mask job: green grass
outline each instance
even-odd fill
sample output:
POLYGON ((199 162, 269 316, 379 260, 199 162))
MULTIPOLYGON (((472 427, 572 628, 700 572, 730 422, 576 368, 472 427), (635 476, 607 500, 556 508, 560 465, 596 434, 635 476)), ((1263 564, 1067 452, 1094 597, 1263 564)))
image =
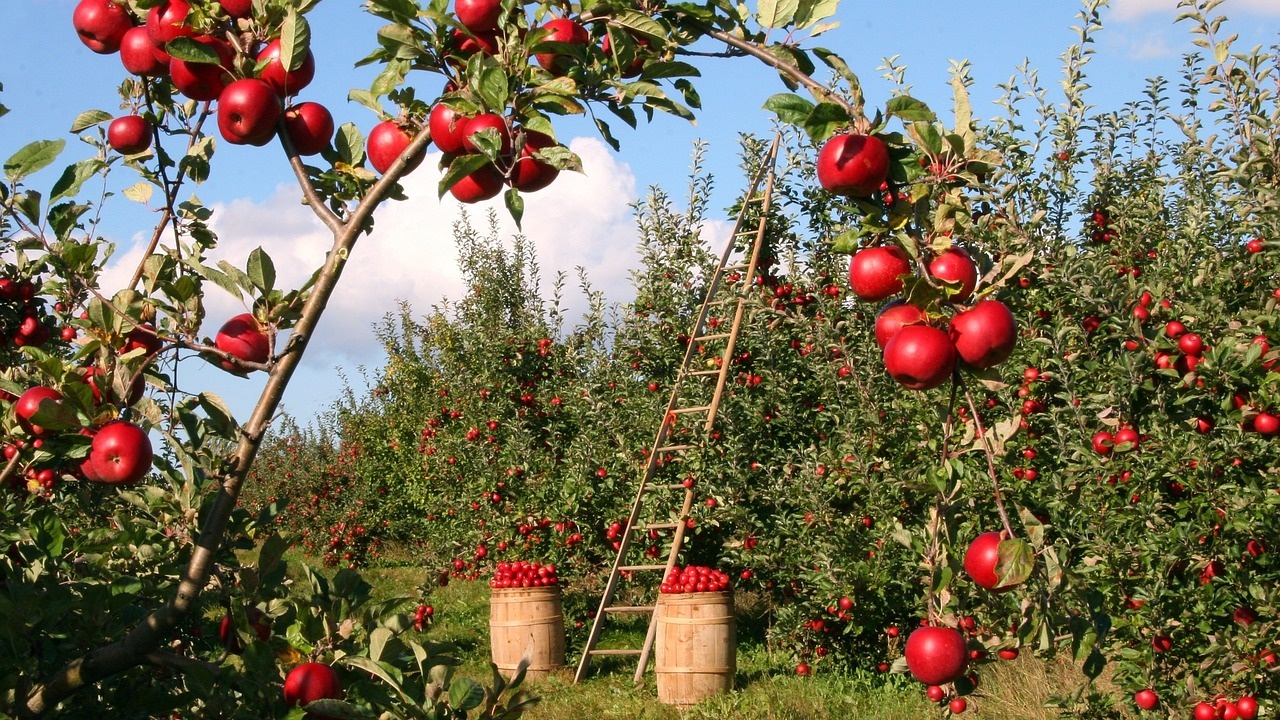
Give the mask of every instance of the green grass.
MULTIPOLYGON (((572 648, 567 659, 571 667, 540 680, 527 682, 526 688, 541 698, 541 703, 525 716, 530 720, 594 720, 598 719, 659 720, 686 718, 705 720, 777 720, 825 718, 856 718, 860 720, 916 720, 951 717, 944 708, 927 703, 922 686, 906 676, 852 675, 821 672, 809 678, 794 676, 790 654, 771 654, 763 642, 740 635, 734 691, 708 699, 685 711, 659 703, 652 665, 639 686, 633 684, 635 661, 631 658, 602 658, 583 683, 574 684, 571 677, 578 658, 572 648)), ((417 593, 420 586, 431 587, 428 601, 434 608, 435 616, 425 639, 454 644, 463 663, 457 673, 487 683, 490 676, 488 636, 488 586, 483 582, 451 582, 447 587, 435 587, 420 568, 406 565, 372 568, 361 572, 378 598, 417 593)), ((1059 716, 1042 705, 1050 694, 1063 693, 1080 681, 1079 673, 1068 665, 1056 665, 1025 656, 1019 660, 982 666, 978 691, 968 697, 969 709, 962 717, 974 720, 1050 720, 1059 716)), ((601 647, 639 647, 644 628, 643 619, 616 626, 602 639, 601 647)), ((307 562, 301 555, 290 552, 290 563, 307 562)))

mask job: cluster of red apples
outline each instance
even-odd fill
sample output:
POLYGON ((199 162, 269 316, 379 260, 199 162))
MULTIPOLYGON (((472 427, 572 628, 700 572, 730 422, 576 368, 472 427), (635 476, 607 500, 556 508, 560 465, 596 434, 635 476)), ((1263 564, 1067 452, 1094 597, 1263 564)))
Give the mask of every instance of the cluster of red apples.
MULTIPOLYGON (((937 387, 951 378, 958 363, 975 370, 989 369, 1008 358, 1016 344, 1017 328, 1012 314, 1003 303, 987 298, 953 315, 946 330, 936 324, 925 308, 899 300, 888 303, 876 318, 875 333, 889 375, 906 387, 920 391, 937 387)), ((820 185, 833 194, 863 198, 887 189, 891 157, 883 141, 876 136, 844 132, 827 140, 817 155, 816 170, 820 185)), ((887 300, 904 291, 904 277, 913 273, 911 260, 904 249, 894 244, 860 249, 850 260, 849 285, 860 299, 874 303, 887 300)), ((977 267, 969 253, 959 245, 953 245, 922 264, 928 278, 946 286, 950 303, 966 303, 972 298, 978 279, 977 267)))
POLYGON ((666 576, 660 585, 660 594, 675 594, 728 591, 730 587, 730 577, 725 573, 706 566, 689 565, 683 568, 676 566, 666 576))
POLYGON ((555 587, 559 585, 556 566, 552 564, 543 564, 536 562, 519 561, 513 562, 502 561, 497 564, 494 577, 490 581, 490 587, 496 589, 521 588, 555 587))
MULTIPOLYGON (((305 102, 283 107, 283 102, 307 86, 314 77, 315 62, 310 50, 296 67, 290 68, 288 58, 282 58, 280 39, 272 39, 260 47, 238 49, 225 38, 237 34, 239 22, 250 18, 253 0, 217 0, 221 11, 213 27, 197 29, 188 23, 195 19, 188 0, 165 0, 151 8, 140 25, 127 8, 109 0, 81 0, 73 13, 73 25, 83 43, 97 54, 118 54, 126 71, 143 78, 167 78, 177 92, 196 101, 217 101, 217 125, 226 142, 262 146, 274 138, 281 119, 299 155, 316 155, 329 145, 335 129, 331 113, 320 103, 305 102), (217 63, 197 62, 169 55, 170 44, 184 38, 202 47, 217 63)), ((108 127, 107 139, 112 148, 125 155, 141 154, 151 146, 154 130, 146 118, 133 113, 116 119, 108 127)))
MULTIPOLYGON (((885 367, 893 378, 910 389, 925 390, 937 387, 950 379, 958 365, 974 370, 985 370, 1004 362, 1011 354, 1016 343, 1017 325, 1012 313, 1004 303, 993 299, 984 299, 956 312, 942 328, 939 318, 931 317, 927 309, 902 300, 891 301, 882 308, 875 321, 875 337, 882 351, 885 367)), ((896 244, 861 249, 852 257, 849 274, 851 288, 860 299, 873 302, 886 300, 904 290, 904 276, 912 275, 912 263, 906 252, 896 244)), ((978 280, 977 267, 969 253, 959 245, 954 245, 925 262, 928 276, 948 287, 950 303, 965 303, 971 299, 978 280)))
MULTIPOLYGON (((217 124, 223 139, 232 144, 263 146, 272 140, 281 126, 299 156, 317 155, 330 146, 335 130, 333 116, 324 105, 314 102, 289 103, 315 76, 315 58, 309 49, 296 67, 283 55, 280 38, 269 39, 259 47, 241 48, 224 38, 237 36, 252 14, 252 0, 216 0, 222 12, 213 18, 214 26, 197 28, 188 23, 195 19, 189 0, 164 0, 150 9, 140 25, 126 7, 109 0, 80 0, 72 20, 84 45, 101 54, 118 53, 127 72, 143 78, 167 78, 177 92, 196 101, 216 101, 217 124), (170 56, 171 43, 182 38, 203 46, 218 63, 202 63, 170 56)), ((473 138, 486 129, 497 132, 503 168, 488 162, 450 187, 451 194, 461 202, 472 203, 496 197, 506 185, 526 193, 546 188, 559 175, 559 169, 537 157, 538 152, 558 144, 546 134, 517 127, 509 119, 492 112, 465 117, 444 103, 436 104, 426 121, 434 144, 449 157, 481 153, 473 138)), ((493 42, 501 10, 500 0, 459 0, 456 5, 458 19, 469 32, 455 31, 458 56, 498 51, 493 42)), ((383 175, 401 156, 422 128, 404 118, 380 122, 369 132, 366 154, 373 169, 383 175)), ((150 149, 155 130, 144 116, 132 113, 112 120, 106 133, 109 146, 124 155, 136 155, 150 149)), ((583 25, 567 17, 547 21, 548 42, 585 44, 589 37, 583 25)), ((553 74, 563 74, 567 57, 553 53, 536 53, 536 61, 553 74)), ((426 151, 406 160, 410 171, 422 161, 426 151)))
MULTIPOLYGON (((1242 696, 1234 702, 1220 696, 1212 702, 1202 701, 1194 705, 1192 720, 1255 720, 1258 716, 1258 702, 1253 696, 1242 696)), ((1134 701, 1138 708, 1145 711, 1152 711, 1159 707, 1160 701, 1155 691, 1149 688, 1138 691, 1134 696, 1134 701)))

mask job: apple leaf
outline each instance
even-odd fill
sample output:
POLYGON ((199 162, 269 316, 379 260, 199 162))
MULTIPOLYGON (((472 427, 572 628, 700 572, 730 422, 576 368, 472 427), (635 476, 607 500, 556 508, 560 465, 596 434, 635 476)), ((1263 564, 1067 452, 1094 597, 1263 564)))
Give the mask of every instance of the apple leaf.
POLYGON ((1016 538, 1002 539, 998 546, 998 560, 995 569, 999 587, 1015 585, 1022 583, 1030 576, 1034 566, 1034 556, 1030 545, 1027 541, 1016 538))
POLYGON ((776 114, 781 122, 792 125, 803 125, 814 109, 814 104, 802 97, 793 93, 778 93, 768 98, 762 108, 776 114))
POLYGON ((353 89, 348 94, 348 100, 356 102, 378 114, 380 120, 386 120, 390 118, 379 102, 374 94, 367 90, 353 89))
POLYGON ((276 270, 271 259, 261 247, 257 247, 249 255, 246 268, 248 277, 255 288, 265 295, 270 293, 274 288, 274 284, 276 277, 276 270))
POLYGON ((603 120, 597 117, 595 120, 595 125, 605 141, 615 152, 620 150, 620 144, 617 139, 613 136, 607 123, 603 120))
POLYGON ((498 109, 505 108, 509 92, 509 80, 505 71, 497 63, 486 65, 472 83, 472 87, 476 90, 485 106, 491 109, 498 109))
POLYGON ((221 437, 232 437, 239 426, 232 413, 220 396, 210 392, 201 392, 198 397, 199 404, 206 414, 210 424, 221 437))
POLYGON ((866 104, 859 79, 844 60, 834 52, 821 48, 814 48, 813 53, 825 64, 834 71, 849 84, 853 104, 858 108, 866 104))
POLYGON ((696 109, 701 109, 702 105, 700 95, 693 84, 685 78, 675 80, 674 87, 680 91, 687 105, 696 109))
POLYGON ((832 253, 839 254, 851 254, 857 250, 858 240, 862 233, 857 230, 847 230, 831 240, 829 249, 832 253))
POLYGON ((298 70, 305 60, 309 50, 310 36, 309 22, 292 7, 287 14, 281 30, 280 43, 280 60, 285 69, 290 72, 298 70))
POLYGON ((51 190, 52 194, 49 201, 52 203, 64 198, 73 197, 78 193, 83 183, 105 166, 102 161, 95 159, 89 159, 80 161, 66 168, 51 190))
POLYGON ((642 36, 652 41, 666 42, 666 32, 664 28, 659 22, 648 15, 631 9, 616 12, 610 19, 610 24, 623 27, 635 35, 642 36))
POLYGON ((677 77, 698 77, 702 76, 697 68, 687 63, 676 61, 668 62, 655 62, 645 66, 642 76, 647 79, 659 79, 677 77))
POLYGON ((885 111, 889 116, 899 118, 906 122, 922 122, 931 123, 936 121, 936 116, 925 103, 909 96, 904 95, 891 98, 886 104, 885 111))
MULTIPOLYGON (((87 204, 76 204, 69 201, 50 208, 48 215, 49 223, 56 237, 61 240, 67 240, 79 219, 91 206, 87 204)), ((96 249, 89 243, 75 243, 72 247, 59 252, 66 266, 73 267, 84 264, 76 261, 82 253, 87 253, 86 257, 91 260, 96 253, 96 249)))
POLYGON ((764 28, 782 28, 791 24, 799 7, 799 0, 760 0, 756 19, 764 28))
POLYGON ((835 15, 838 5, 838 0, 800 0, 796 13, 795 20, 796 26, 801 29, 807 28, 835 15))
POLYGON ((13 154, 4 164, 4 169, 6 177, 11 183, 15 183, 23 178, 44 168, 53 163, 66 145, 65 140, 60 139, 51 141, 46 140, 31 142, 13 154))
MULTIPOLYGON (((455 157, 451 162, 446 172, 440 181, 438 188, 439 198, 443 196, 449 189, 464 177, 490 163, 490 159, 483 154, 474 153, 455 157)), ((476 145, 482 148, 485 141, 484 135, 486 131, 482 131, 473 137, 481 142, 476 145)), ((488 134, 497 134, 493 130, 487 129, 488 134)))
POLYGON ((153 193, 154 187, 151 183, 144 181, 140 181, 125 189, 123 193, 126 198, 138 203, 145 204, 149 202, 153 193))
POLYGON ((815 106, 803 123, 803 128, 815 142, 820 142, 829 138, 838 131, 849 125, 850 118, 845 108, 834 103, 823 102, 815 106))
POLYGON ((165 51, 173 58, 183 61, 195 63, 216 65, 221 63, 221 59, 214 49, 189 37, 179 37, 166 44, 165 51))
POLYGON ((480 705, 484 699, 484 690, 478 683, 468 678, 457 678, 451 683, 450 692, 450 707, 456 711, 467 711, 480 705))
POLYGON ((524 201, 521 195, 517 189, 513 187, 504 192, 504 201, 509 213, 516 225, 517 229, 520 229, 524 211, 524 201))
POLYGON ((100 110, 91 110, 80 113, 74 120, 69 132, 73 133, 77 133, 94 126, 112 120, 113 116, 108 112, 100 110))
POLYGON ((83 426, 74 409, 67 403, 45 398, 40 401, 36 411, 31 417, 31 422, 35 425, 57 431, 75 430, 83 426))
POLYGON ((355 124, 348 122, 341 125, 335 136, 334 146, 339 157, 339 161, 351 166, 358 166, 364 161, 365 143, 363 134, 355 124))

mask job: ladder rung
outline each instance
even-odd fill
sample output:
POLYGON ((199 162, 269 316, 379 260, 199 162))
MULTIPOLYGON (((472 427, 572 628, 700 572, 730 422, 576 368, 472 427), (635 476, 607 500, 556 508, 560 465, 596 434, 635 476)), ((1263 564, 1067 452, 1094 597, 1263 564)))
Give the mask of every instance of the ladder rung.
POLYGON ((728 339, 733 334, 726 332, 724 333, 716 333, 696 336, 692 339, 695 341, 702 341, 728 339))
POLYGON ((705 370, 693 371, 686 374, 692 376, 701 376, 716 375, 720 374, 720 369, 714 369, 710 370, 705 370))
POLYGON ((656 606, 616 606, 605 608, 605 612, 616 613, 638 613, 653 612, 656 606))
POLYGON ((664 446, 656 448, 656 452, 676 452, 696 448, 697 446, 690 444, 682 444, 680 445, 676 445, 664 446))
POLYGON ((665 564, 658 564, 656 565, 640 565, 620 566, 619 571, 642 571, 663 570, 667 569, 665 564))
POLYGON ((587 655, 602 656, 637 656, 641 654, 641 650, 637 649, 593 649, 586 652, 587 655))
POLYGON ((710 404, 705 406, 700 406, 674 409, 670 411, 673 414, 684 414, 698 412, 704 412, 710 409, 710 404))
POLYGON ((659 485, 646 484, 644 488, 646 492, 651 492, 659 490, 675 490, 686 489, 682 483, 675 484, 659 485))
POLYGON ((647 530, 657 530, 662 529, 673 530, 680 526, 680 523, 672 522, 667 523, 653 523, 642 526, 642 529, 647 530))

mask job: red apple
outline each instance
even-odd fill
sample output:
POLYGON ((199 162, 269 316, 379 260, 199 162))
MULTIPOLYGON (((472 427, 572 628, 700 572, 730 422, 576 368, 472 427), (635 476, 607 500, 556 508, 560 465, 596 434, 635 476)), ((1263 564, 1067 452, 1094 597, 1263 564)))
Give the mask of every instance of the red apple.
POLYGON ((950 334, 961 361, 970 367, 978 369, 986 369, 1004 362, 1011 354, 1015 346, 1017 337, 1017 325, 1011 311, 1001 301, 984 299, 968 310, 960 313, 953 317, 950 324, 950 334))
POLYGON ((1100 430, 1093 435, 1091 439, 1092 446, 1095 452, 1102 455, 1110 454, 1115 444, 1113 435, 1108 431, 1104 430, 1100 430))
MULTIPOLYGON (((384 174, 401 155, 412 141, 414 137, 407 128, 394 121, 383 121, 372 129, 367 140, 367 154, 373 168, 380 174, 384 174)), ((425 149, 409 160, 406 167, 406 172, 410 172, 420 164, 425 156, 425 149)))
POLYGON ((883 350, 888 343, 904 326, 925 323, 926 316, 923 310, 913 305, 900 301, 894 301, 885 305, 875 319, 875 335, 878 346, 883 350))
POLYGON ((266 63, 259 74, 259 78, 269 84, 279 96, 284 97, 295 95, 313 81, 315 70, 315 59, 309 48, 299 67, 293 70, 287 70, 280 56, 281 44, 279 39, 273 39, 257 55, 256 60, 258 65, 266 63))
POLYGON ((279 99, 271 84, 259 79, 248 78, 236 80, 227 85, 218 98, 217 114, 218 126, 222 135, 229 143, 261 145, 269 141, 274 135, 281 110, 279 99))
POLYGON ((455 0, 455 15, 461 24, 473 33, 487 31, 496 29, 501 16, 502 4, 501 0, 455 0))
POLYGON ((253 8, 252 0, 219 0, 220 5, 226 14, 234 19, 245 19, 251 16, 253 8))
POLYGON ((317 155, 330 145, 335 129, 333 117, 325 106, 316 102, 303 102, 286 109, 284 115, 285 129, 297 153, 303 156, 317 155))
MULTIPOLYGON (((546 22, 543 27, 550 32, 541 39, 542 43, 562 43, 572 45, 585 46, 589 41, 589 34, 583 26, 571 18, 556 18, 546 22)), ((552 74, 561 75, 565 73, 575 60, 570 56, 551 51, 545 51, 534 54, 538 64, 552 74)))
POLYGON ((164 342, 157 334, 154 325, 143 323, 133 327, 125 336, 125 341, 119 351, 122 356, 140 348, 144 351, 144 355, 149 356, 156 354, 163 348, 164 342))
POLYGON ((1141 439, 1141 435, 1134 429, 1130 427, 1121 427, 1114 435, 1113 439, 1115 446, 1119 446, 1127 444, 1127 449, 1134 450, 1138 449, 1141 439))
POLYGON ((514 164, 509 179, 511 186, 523 192, 535 192, 548 186, 558 177, 560 170, 554 166, 535 158, 533 154, 540 150, 557 146, 556 141, 548 135, 534 131, 526 131, 524 142, 520 155, 514 164))
POLYGON ((100 428, 93 437, 88 459, 93 474, 85 473, 91 481, 114 485, 132 484, 144 478, 151 469, 153 456, 152 446, 146 431, 133 423, 122 421, 114 421, 100 428))
POLYGON ((288 673, 284 682, 283 693, 286 705, 290 707, 305 706, 319 699, 341 699, 343 695, 341 684, 336 673, 330 666, 313 662, 308 662, 296 666, 288 673))
POLYGON ((949 283, 958 283, 959 287, 949 299, 956 302, 965 302, 972 294, 978 280, 977 267, 969 253, 963 248, 954 244, 951 248, 934 258, 928 266, 929 272, 936 279, 949 283))
POLYGON ((469 120, 444 103, 437 103, 432 109, 428 121, 428 125, 432 140, 438 148, 446 154, 459 155, 467 152, 462 135, 469 120))
POLYGON ((41 386, 35 386, 25 391, 14 403, 14 410, 19 424, 25 431, 34 436, 39 437, 46 435, 47 429, 33 423, 32 419, 44 402, 60 403, 63 399, 60 393, 52 388, 41 386))
POLYGON ((126 33, 133 25, 133 20, 126 8, 109 0, 81 0, 73 11, 72 24, 83 44, 95 53, 106 54, 117 52, 126 33))
POLYGON ((1154 709, 1158 704, 1158 698, 1155 692, 1150 689, 1144 689, 1134 694, 1134 702, 1140 709, 1149 711, 1154 709))
MULTIPOLYGON (((252 314, 244 313, 231 318, 219 330, 215 339, 215 344, 218 349, 228 353, 242 361, 257 363, 265 363, 269 359, 270 347, 268 335, 252 314)), ((233 373, 241 370, 229 361, 222 361, 222 366, 233 373)))
POLYGON ((1236 701, 1236 706, 1239 720, 1256 720, 1258 711, 1258 704, 1256 699, 1251 696, 1242 696, 1236 701))
POLYGON ((860 299, 873 302, 881 301, 901 291, 904 287, 901 276, 911 273, 910 261, 905 251, 897 245, 889 245, 862 249, 853 255, 850 262, 849 279, 851 288, 860 299))
POLYGON ((964 566, 966 574, 979 586, 995 592, 1003 592, 1013 588, 1016 584, 1000 586, 997 571, 999 556, 998 551, 1001 540, 1001 532, 991 531, 979 535, 971 542, 964 555, 964 566))
POLYGON ((162 48, 168 43, 179 37, 188 37, 194 35, 194 30, 187 25, 186 21, 191 8, 185 0, 163 0, 148 12, 146 26, 154 45, 162 48))
POLYGON ((491 30, 470 34, 463 30, 455 28, 450 35, 456 48, 454 54, 466 58, 478 52, 492 56, 497 54, 499 49, 496 31, 491 30))
POLYGON ((109 124, 107 132, 107 140, 112 149, 123 155, 133 155, 146 151, 152 144, 152 126, 143 117, 136 115, 127 115, 115 119, 109 124))
POLYGON ((450 188, 449 192, 459 201, 466 204, 476 203, 496 197, 501 191, 504 185, 504 180, 500 172, 491 164, 486 165, 462 178, 450 188))
POLYGON ((948 627, 926 626, 915 629, 908 638, 904 650, 906 661, 911 674, 919 681, 927 685, 943 685, 959 678, 964 672, 968 659, 968 653, 963 635, 959 631, 948 627))
POLYGON ((170 79, 179 92, 194 100, 203 101, 216 100, 232 77, 225 68, 231 66, 234 56, 232 49, 225 41, 209 36, 194 37, 195 42, 202 44, 215 52, 219 58, 219 64, 211 64, 190 62, 176 58, 171 59, 169 70, 170 79))
POLYGON ((171 58, 163 49, 159 48, 153 43, 145 25, 128 29, 120 43, 120 59, 125 69, 132 74, 147 77, 162 77, 168 75, 171 58))
POLYGON ((1253 254, 1262 253, 1265 249, 1265 241, 1261 238, 1253 238, 1246 243, 1246 248, 1249 253, 1253 254))
POLYGON ((506 155, 511 152, 512 142, 510 130, 504 118, 500 115, 493 113, 483 113, 467 120, 462 132, 462 143, 465 153, 475 153, 480 151, 471 138, 484 129, 491 129, 497 132, 501 143, 500 154, 506 155))
POLYGON ((1174 320, 1167 323, 1165 329, 1165 336, 1171 339, 1177 339, 1187 332, 1187 329, 1182 322, 1174 320))
POLYGON ((956 350, 946 332, 928 325, 909 325, 903 327, 886 345, 883 351, 884 364, 891 376, 901 384, 911 389, 924 390, 936 387, 947 381, 953 373, 957 360, 956 350))
POLYGON ((1178 339, 1178 345, 1180 350, 1184 355, 1195 356, 1199 356, 1202 352, 1204 348, 1203 340, 1199 334, 1195 333, 1187 333, 1181 335, 1178 339))
POLYGON ((1259 412, 1253 419, 1253 426, 1255 431, 1264 436, 1271 436, 1280 433, 1280 417, 1267 412, 1259 412))
POLYGON ((888 177, 890 159, 886 146, 878 137, 849 133, 832 136, 822 147, 817 158, 817 177, 822 187, 833 194, 857 197, 869 196, 878 190, 888 177))

